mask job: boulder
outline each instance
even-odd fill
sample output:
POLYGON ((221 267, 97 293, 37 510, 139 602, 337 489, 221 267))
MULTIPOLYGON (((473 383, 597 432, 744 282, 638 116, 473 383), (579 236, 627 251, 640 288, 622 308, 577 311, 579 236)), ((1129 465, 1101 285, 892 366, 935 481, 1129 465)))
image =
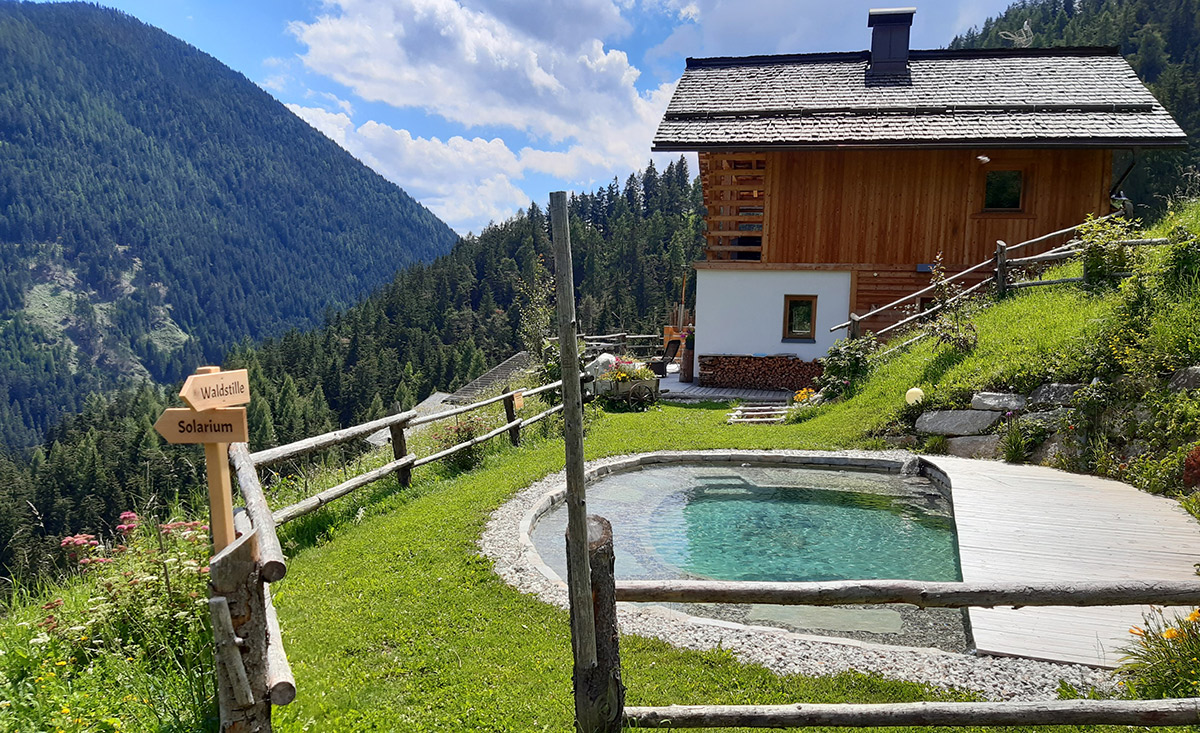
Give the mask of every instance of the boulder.
POLYGON ((1200 389, 1200 366, 1192 366, 1176 371, 1168 383, 1168 389, 1174 392, 1193 389, 1200 389))
POLYGON ((917 419, 916 430, 922 433, 952 436, 962 436, 979 435, 994 426, 1003 416, 1003 412, 982 410, 942 410, 925 412, 917 419))
POLYGON ((1048 383, 1040 386, 1032 392, 1028 400, 1029 405, 1067 406, 1073 404, 1074 393, 1087 385, 1076 383, 1048 383))
POLYGON ((957 437, 947 439, 947 454, 959 457, 993 459, 999 456, 1000 435, 988 435, 957 437))
POLYGON ((1062 453, 1064 449, 1064 441, 1059 433, 1054 433, 1045 441, 1042 444, 1035 448, 1031 455, 1030 462, 1037 465, 1053 466, 1058 455, 1062 453))
POLYGON ((1027 400, 1023 395, 1012 393, 998 393, 983 392, 974 394, 971 403, 971 408, 977 410, 1019 411, 1025 408, 1027 400))
POLYGON ((1070 408, 1062 407, 1041 411, 1027 412, 1021 418, 1023 422, 1035 424, 1050 429, 1056 429, 1061 423, 1071 412, 1070 408))

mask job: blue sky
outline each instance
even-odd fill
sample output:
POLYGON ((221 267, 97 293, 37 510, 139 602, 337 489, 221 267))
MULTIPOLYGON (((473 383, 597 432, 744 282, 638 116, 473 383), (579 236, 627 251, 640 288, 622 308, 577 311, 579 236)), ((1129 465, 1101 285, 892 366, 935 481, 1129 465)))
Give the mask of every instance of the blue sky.
MULTIPOLYGON (((402 187, 462 234, 508 217, 532 201, 543 204, 551 190, 591 190, 617 176, 621 181, 651 158, 650 141, 687 56, 859 50, 868 47, 867 9, 887 2, 847 0, 227 0, 101 0, 202 49, 248 77, 376 171, 402 187)), ((913 48, 945 46, 954 35, 1004 10, 1010 0, 928 0, 918 4, 912 34, 913 48)), ((670 156, 654 156, 661 169, 670 156)))

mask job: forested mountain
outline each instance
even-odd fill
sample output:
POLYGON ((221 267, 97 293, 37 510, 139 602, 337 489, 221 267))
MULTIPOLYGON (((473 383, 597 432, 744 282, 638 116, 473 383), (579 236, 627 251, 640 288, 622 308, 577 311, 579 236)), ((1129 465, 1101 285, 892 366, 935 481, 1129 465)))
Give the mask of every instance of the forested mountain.
MULTIPOLYGON (((395 400, 406 408, 435 389, 454 390, 520 348, 521 308, 542 295, 552 299, 550 222, 542 208, 533 203, 526 212, 460 242, 451 253, 427 266, 416 266, 398 275, 391 284, 314 332, 294 331, 254 349, 241 349, 230 358, 230 366, 246 366, 260 376, 262 405, 251 405, 251 430, 262 442, 295 440, 306 404, 293 404, 296 396, 317 394, 318 408, 327 404, 342 425, 376 416, 395 400), (262 416, 273 416, 274 435, 266 434, 262 416)), ((700 189, 682 156, 660 174, 651 162, 645 170, 592 192, 571 196, 569 205, 579 323, 584 333, 624 331, 659 333, 672 305, 678 303, 685 275, 703 248, 700 189)), ((694 299, 694 284, 689 282, 688 303, 694 299)))
POLYGON ((981 28, 975 28, 951 41, 950 48, 1008 47, 1016 44, 1037 47, 1068 46, 1116 46, 1189 137, 1189 148, 1183 152, 1145 152, 1124 188, 1133 200, 1158 208, 1185 183, 1182 172, 1200 167, 1200 0, 1022 0, 1011 5, 1001 16, 987 20, 981 28))
MULTIPOLYGON (((532 204, 526 212, 458 243, 448 254, 427 265, 413 266, 355 307, 329 317, 322 329, 291 331, 258 347, 238 346, 225 361, 226 368, 249 367, 254 400, 248 408, 254 449, 315 434, 381 414, 394 400, 408 406, 435 389, 454 389, 521 347, 522 310, 533 301, 553 303, 550 221, 541 207, 532 204)), ((75 531, 110 535, 121 511, 185 498, 200 481, 201 454, 195 446, 164 446, 151 425, 168 401, 163 389, 145 386, 86 400, 79 414, 56 424, 30 460, 0 457, 0 575, 40 575, 53 569, 58 539, 75 531)), ((653 165, 625 180, 569 199, 580 325, 591 334, 616 330, 658 331, 678 299, 684 275, 703 247, 699 187, 682 157, 660 174, 653 165)), ((688 304, 694 301, 694 287, 689 283, 688 304)))
POLYGON ((89 392, 140 376, 164 383, 176 381, 202 361, 219 361, 232 344, 319 324, 328 310, 345 308, 392 279, 399 269, 446 253, 458 238, 446 225, 393 184, 374 173, 250 81, 199 50, 124 13, 85 4, 35 4, 0 1, 0 443, 29 446, 63 415, 81 409, 89 392))

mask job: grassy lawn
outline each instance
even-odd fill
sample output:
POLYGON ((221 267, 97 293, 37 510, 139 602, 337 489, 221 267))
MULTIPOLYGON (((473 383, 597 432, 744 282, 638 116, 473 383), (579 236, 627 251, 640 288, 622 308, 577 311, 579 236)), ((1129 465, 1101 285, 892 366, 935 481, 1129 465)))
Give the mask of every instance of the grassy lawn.
MULTIPOLYGON (((337 539, 295 552, 287 579, 275 587, 277 604, 299 691, 298 700, 275 715, 281 730, 486 730, 490 731, 565 730, 571 729, 570 656, 567 613, 514 591, 492 574, 490 561, 478 554, 476 542, 490 512, 516 491, 564 465, 560 442, 546 440, 516 449, 505 447, 490 455, 482 469, 447 479, 431 470, 417 476, 412 490, 378 498, 359 523, 347 517, 333 532, 337 539)), ((779 677, 762 668, 738 663, 728 651, 684 652, 657 641, 627 636, 622 639, 623 667, 630 705, 694 703, 883 702, 946 698, 922 686, 858 674, 844 674, 833 678, 779 677)), ((588 459, 616 454, 674 448, 831 448, 839 445, 806 426, 727 426, 724 404, 696 407, 665 406, 642 414, 609 414, 593 425, 586 441, 588 459)))

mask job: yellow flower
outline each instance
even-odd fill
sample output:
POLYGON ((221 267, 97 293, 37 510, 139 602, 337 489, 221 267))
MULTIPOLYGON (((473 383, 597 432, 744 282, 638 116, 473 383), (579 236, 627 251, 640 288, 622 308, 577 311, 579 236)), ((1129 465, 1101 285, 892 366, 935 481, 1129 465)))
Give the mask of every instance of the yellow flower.
POLYGON ((56 666, 65 666, 68 662, 60 660, 55 663, 56 666))
POLYGON ((1176 639, 1182 635, 1182 633, 1178 628, 1170 627, 1165 629, 1163 633, 1163 638, 1170 640, 1176 639))
POLYGON ((1200 621, 1200 609, 1196 609, 1187 616, 1186 619, 1189 622, 1196 623, 1194 622, 1200 621))

